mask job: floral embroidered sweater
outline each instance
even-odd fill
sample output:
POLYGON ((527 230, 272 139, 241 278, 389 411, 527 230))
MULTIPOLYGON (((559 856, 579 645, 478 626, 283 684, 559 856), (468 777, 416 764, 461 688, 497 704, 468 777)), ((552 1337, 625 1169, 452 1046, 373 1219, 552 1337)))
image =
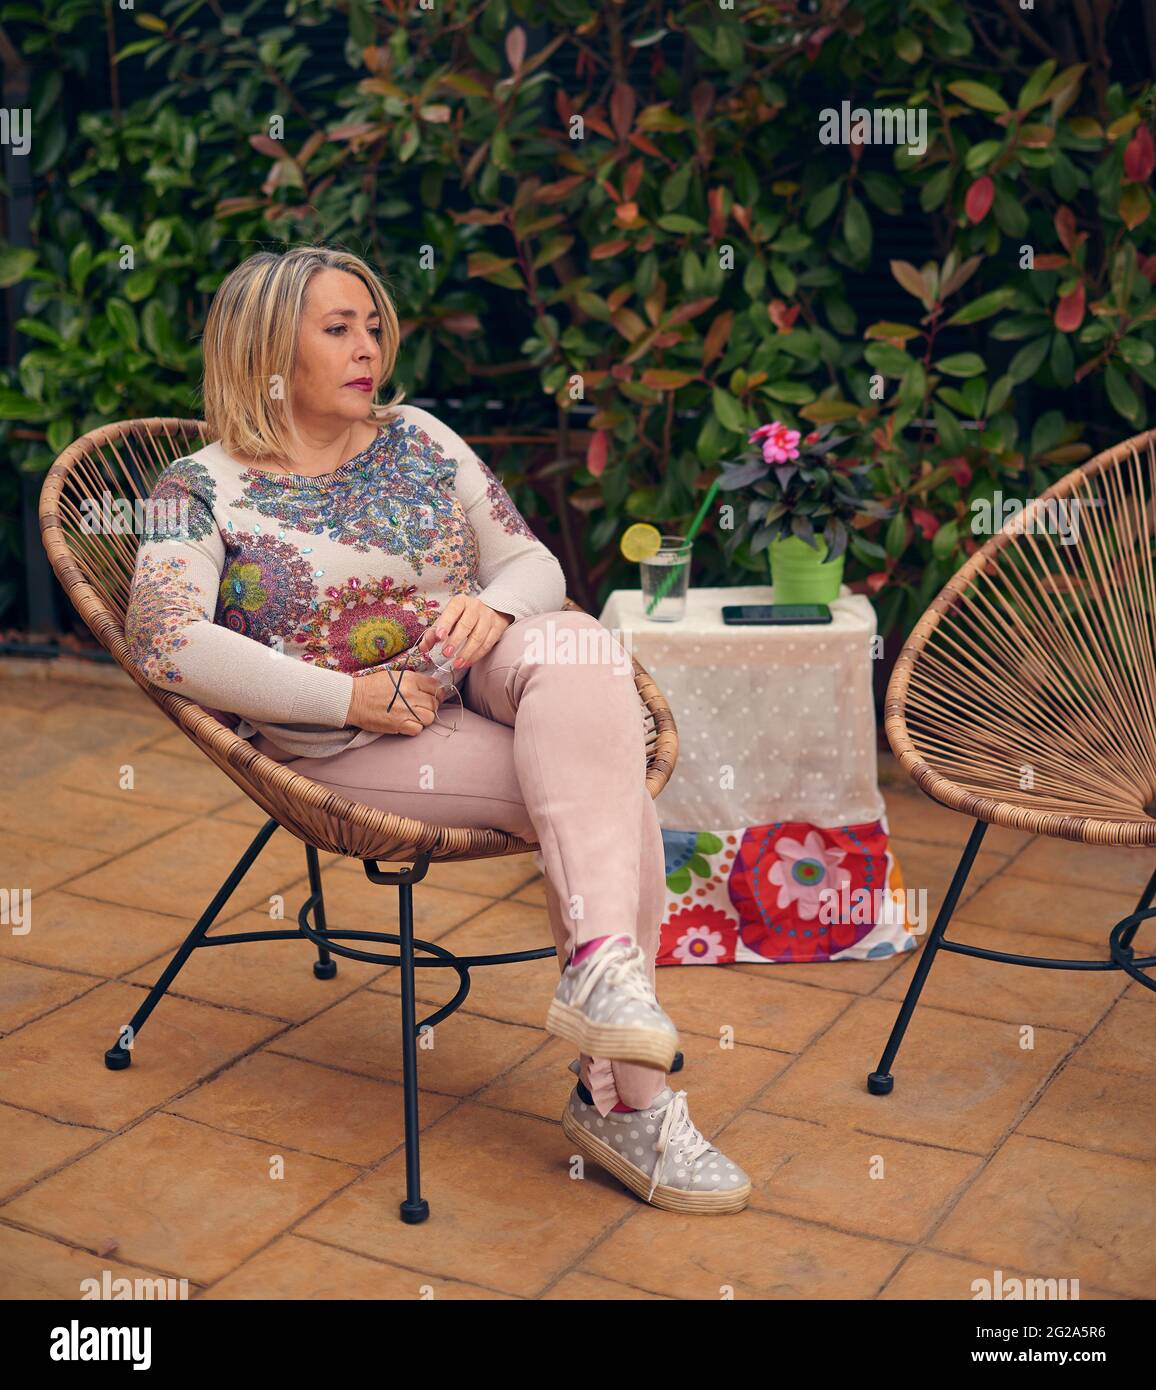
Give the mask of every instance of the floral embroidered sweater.
MULTIPOLYGON (((124 629, 132 660, 149 682, 241 719, 236 730, 244 738, 259 732, 293 756, 325 757, 382 736, 344 725, 356 676, 403 665, 407 654, 453 596, 463 592, 516 619, 560 609, 565 601, 565 577, 554 555, 534 536, 497 477, 457 434, 423 409, 402 404, 367 448, 331 473, 310 479, 247 468, 214 443, 169 465, 152 492, 134 573, 124 629)), ((410 669, 433 671, 428 655, 410 653, 410 669)))

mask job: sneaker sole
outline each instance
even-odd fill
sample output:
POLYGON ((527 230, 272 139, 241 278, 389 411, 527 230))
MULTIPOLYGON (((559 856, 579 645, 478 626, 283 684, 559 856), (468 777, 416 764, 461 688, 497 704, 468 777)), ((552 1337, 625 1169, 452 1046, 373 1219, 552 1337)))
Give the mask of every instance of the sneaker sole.
POLYGON ((732 1191, 692 1192, 660 1184, 651 1197, 647 1197, 650 1181, 646 1175, 627 1161, 609 1145, 595 1137, 578 1122, 568 1109, 563 1113, 562 1126, 566 1136, 589 1157, 603 1167, 645 1202, 659 1209, 686 1214, 731 1214, 744 1210, 752 1193, 750 1182, 732 1191))
POLYGON ((578 1010, 554 998, 549 1008, 545 1026, 548 1031, 573 1043, 589 1056, 636 1063, 669 1071, 678 1050, 678 1039, 656 1030, 594 1023, 578 1010))

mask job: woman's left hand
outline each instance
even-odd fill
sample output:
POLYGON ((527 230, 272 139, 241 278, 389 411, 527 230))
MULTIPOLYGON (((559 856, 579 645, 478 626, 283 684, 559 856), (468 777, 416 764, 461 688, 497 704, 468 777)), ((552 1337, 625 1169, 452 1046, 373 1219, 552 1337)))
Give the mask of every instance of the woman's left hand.
POLYGON ((422 637, 418 644, 418 650, 426 653, 440 641, 446 657, 452 659, 454 670, 463 669, 482 657, 494 646, 502 634, 514 621, 513 616, 493 610, 476 597, 459 594, 452 598, 434 624, 422 637))

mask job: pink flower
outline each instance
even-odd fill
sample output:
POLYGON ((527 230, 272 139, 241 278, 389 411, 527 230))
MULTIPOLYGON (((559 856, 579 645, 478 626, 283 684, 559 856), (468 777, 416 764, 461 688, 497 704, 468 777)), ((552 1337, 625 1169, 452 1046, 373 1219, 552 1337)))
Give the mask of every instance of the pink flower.
POLYGON ((780 464, 799 458, 798 446, 801 436, 800 431, 791 429, 781 422, 776 421, 760 427, 750 435, 750 443, 762 442, 762 451, 765 462, 772 464, 780 464))
POLYGON ((768 881, 780 888, 777 904, 781 910, 794 904, 800 917, 806 921, 814 920, 820 913, 823 891, 839 892, 844 884, 851 882, 851 873, 840 865, 847 851, 827 846, 817 831, 810 830, 803 842, 785 836, 778 841, 775 847, 778 858, 768 873, 768 881))
POLYGON ((678 940, 671 954, 677 962, 685 965, 700 964, 713 964, 723 961, 728 953, 721 934, 704 925, 697 925, 689 928, 678 940))

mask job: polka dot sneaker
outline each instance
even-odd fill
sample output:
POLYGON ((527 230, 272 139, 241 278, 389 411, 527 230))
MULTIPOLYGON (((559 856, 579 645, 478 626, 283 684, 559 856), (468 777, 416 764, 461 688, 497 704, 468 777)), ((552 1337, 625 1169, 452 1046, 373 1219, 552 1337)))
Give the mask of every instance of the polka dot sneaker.
POLYGON ((637 1063, 669 1071, 678 1049, 678 1033, 672 1021, 659 1006, 645 968, 641 947, 626 938, 608 938, 579 962, 565 967, 549 1009, 545 1026, 548 1031, 571 1042, 588 1055, 637 1063))
POLYGON ((682 1213, 727 1214, 741 1211, 748 1203, 752 1187, 748 1175, 707 1141, 690 1119, 685 1091, 673 1092, 665 1086, 649 1107, 625 1113, 613 1112, 602 1117, 594 1105, 585 1103, 576 1085, 562 1117, 563 1130, 580 1152, 601 1165, 643 1200, 660 1209, 682 1213))

